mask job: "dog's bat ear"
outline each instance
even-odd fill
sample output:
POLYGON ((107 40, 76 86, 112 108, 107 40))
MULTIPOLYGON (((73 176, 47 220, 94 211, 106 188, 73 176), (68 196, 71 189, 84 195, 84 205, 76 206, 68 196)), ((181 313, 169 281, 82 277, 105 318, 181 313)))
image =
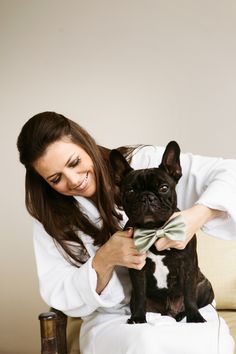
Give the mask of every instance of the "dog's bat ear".
POLYGON ((116 149, 112 149, 109 156, 111 166, 113 173, 115 184, 119 186, 124 177, 131 171, 133 170, 122 154, 117 150, 116 149))
POLYGON ((163 168, 177 183, 180 178, 181 178, 182 174, 182 169, 180 163, 180 148, 176 141, 173 141, 169 142, 165 150, 163 155, 161 164, 160 164, 159 168, 163 168))

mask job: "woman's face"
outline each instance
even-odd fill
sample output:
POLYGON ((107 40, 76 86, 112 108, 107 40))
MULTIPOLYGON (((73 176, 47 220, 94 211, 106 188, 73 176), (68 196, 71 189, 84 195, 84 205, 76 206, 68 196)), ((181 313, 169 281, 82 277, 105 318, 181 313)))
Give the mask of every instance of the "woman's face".
POLYGON ((90 157, 83 148, 75 144, 66 137, 49 145, 43 156, 38 159, 33 165, 38 174, 42 176, 50 185, 54 189, 61 194, 69 196, 83 196, 89 198, 95 198, 96 188, 96 182, 93 162, 90 157))

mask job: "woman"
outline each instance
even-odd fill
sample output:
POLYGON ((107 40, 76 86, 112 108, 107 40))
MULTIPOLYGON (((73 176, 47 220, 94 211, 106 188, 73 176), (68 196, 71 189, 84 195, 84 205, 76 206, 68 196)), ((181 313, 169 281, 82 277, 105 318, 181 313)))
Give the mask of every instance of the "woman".
MULTIPOLYGON (((33 117, 26 122, 22 129, 17 142, 20 158, 26 169, 26 206, 30 214, 35 218, 34 231, 34 243, 41 295, 47 304, 62 311, 68 315, 83 318, 80 342, 82 354, 102 354, 109 349, 112 354, 128 353, 133 354, 170 354, 174 353, 187 354, 212 353, 229 354, 233 353, 233 341, 223 320, 219 321, 215 309, 210 305, 200 310, 207 322, 202 324, 177 322, 172 318, 151 313, 147 315, 148 323, 141 325, 126 325, 129 314, 130 285, 127 268, 141 269, 145 263, 146 254, 138 254, 132 239, 132 230, 121 231, 127 219, 122 210, 117 208, 118 198, 111 174, 109 162, 109 149, 97 145, 91 136, 77 124, 61 115, 53 112, 44 112, 33 117)), ((225 239, 236 237, 236 161, 181 154, 181 161, 183 175, 177 187, 178 203, 186 222, 186 239, 183 243, 160 238, 155 245, 159 251, 170 247, 183 249, 196 231, 202 227, 208 232, 225 239)), ((158 167, 164 148, 149 146, 142 147, 123 147, 119 149, 130 162, 133 168, 158 167)))

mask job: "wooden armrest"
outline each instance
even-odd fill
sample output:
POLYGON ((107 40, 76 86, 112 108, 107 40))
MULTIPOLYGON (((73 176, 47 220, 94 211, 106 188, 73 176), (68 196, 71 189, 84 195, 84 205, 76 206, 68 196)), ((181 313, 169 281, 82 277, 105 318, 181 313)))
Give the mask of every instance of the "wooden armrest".
POLYGON ((67 354, 66 328, 67 324, 67 316, 60 311, 53 308, 51 308, 49 312, 39 314, 40 325, 41 341, 41 354, 67 354))

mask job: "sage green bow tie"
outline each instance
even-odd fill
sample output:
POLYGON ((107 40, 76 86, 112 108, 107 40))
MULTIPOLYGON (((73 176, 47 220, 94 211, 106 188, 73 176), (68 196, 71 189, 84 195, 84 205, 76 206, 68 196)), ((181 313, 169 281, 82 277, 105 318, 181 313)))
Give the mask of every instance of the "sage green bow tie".
POLYGON ((148 229, 134 228, 134 232, 133 236, 135 245, 139 252, 141 253, 145 252, 150 249, 151 246, 155 243, 158 238, 162 237, 166 237, 172 240, 179 241, 184 241, 185 237, 186 225, 182 216, 183 215, 178 215, 178 216, 170 220, 164 224, 162 228, 157 229, 148 229))

